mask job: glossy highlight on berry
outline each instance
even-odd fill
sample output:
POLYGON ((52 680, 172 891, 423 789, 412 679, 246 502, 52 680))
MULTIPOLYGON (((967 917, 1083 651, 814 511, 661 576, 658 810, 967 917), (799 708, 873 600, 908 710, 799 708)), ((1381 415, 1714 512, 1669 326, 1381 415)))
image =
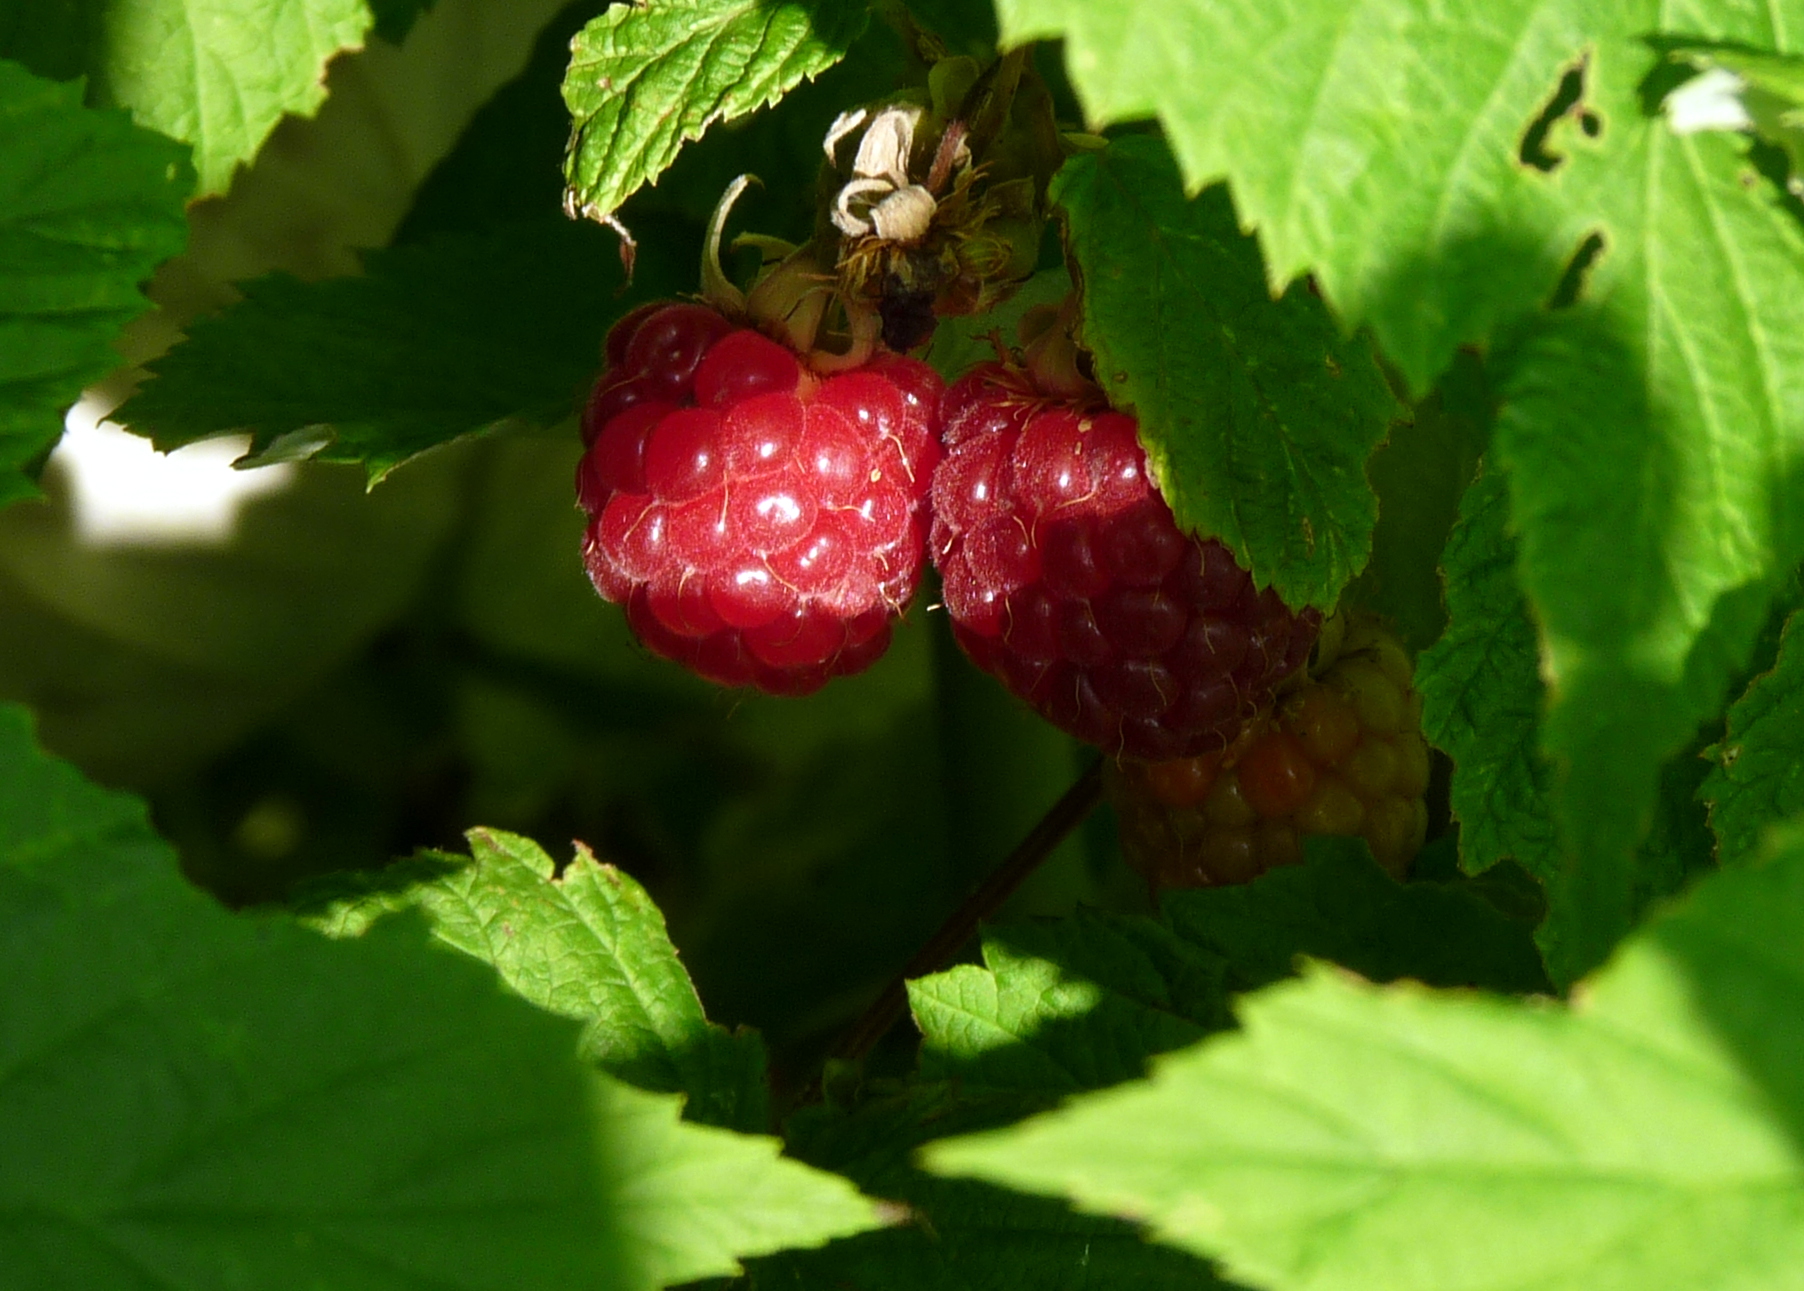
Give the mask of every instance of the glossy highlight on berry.
POLYGON ((940 451, 935 422, 942 383, 930 367, 907 358, 883 354, 844 374, 814 374, 785 346, 702 305, 680 303, 641 308, 618 323, 606 340, 607 369, 594 388, 582 425, 587 451, 577 471, 577 500, 591 518, 582 554, 599 594, 625 607, 629 623, 648 648, 726 686, 754 686, 776 694, 803 694, 876 661, 888 644, 891 623, 913 596, 925 558, 926 493, 940 451))

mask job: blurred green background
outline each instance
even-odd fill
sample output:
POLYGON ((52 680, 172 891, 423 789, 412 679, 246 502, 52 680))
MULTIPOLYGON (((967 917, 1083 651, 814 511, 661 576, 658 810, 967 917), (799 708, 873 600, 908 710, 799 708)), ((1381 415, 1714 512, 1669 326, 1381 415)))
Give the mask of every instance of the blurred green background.
MULTIPOLYGON (((561 856, 579 838, 648 884, 714 1017, 765 1029, 781 1070, 806 1064, 1078 774, 1081 751, 1019 707, 957 654, 926 588, 879 666, 800 701, 720 691, 644 653, 587 584, 577 553, 582 524, 570 485, 580 446, 569 425, 509 427, 426 454, 367 494, 357 468, 286 466, 280 485, 243 503, 229 538, 84 535, 72 455, 59 452, 45 474, 46 499, 0 512, 0 696, 33 706, 46 744, 103 782, 142 792, 194 878, 234 905, 277 900, 299 879, 333 869, 372 867, 421 847, 460 848, 462 830, 484 823, 530 834, 561 856)), ((226 196, 195 205, 190 253, 160 270, 151 292, 160 309, 135 325, 122 345, 130 362, 145 362, 172 343, 187 320, 232 301, 231 283, 278 269, 309 279, 358 271, 357 249, 512 223, 557 220, 567 119, 558 95, 570 35, 601 6, 528 0, 442 0, 397 46, 380 40, 332 64, 327 105, 314 121, 287 120, 226 196)), ((895 34, 876 23, 846 62, 774 112, 714 132, 622 214, 640 236, 698 248, 701 222, 730 175, 749 168, 767 181, 746 216, 768 233, 805 231, 821 134, 838 110, 900 82, 909 70, 895 34)), ((1115 856, 1112 822, 1099 812, 1015 900, 1017 912, 1062 913, 1081 900, 1134 908, 1145 896, 1115 856)), ((988 6, 926 5, 956 44, 988 40, 988 6)), ((134 379, 128 370, 95 397, 114 403, 134 379)))

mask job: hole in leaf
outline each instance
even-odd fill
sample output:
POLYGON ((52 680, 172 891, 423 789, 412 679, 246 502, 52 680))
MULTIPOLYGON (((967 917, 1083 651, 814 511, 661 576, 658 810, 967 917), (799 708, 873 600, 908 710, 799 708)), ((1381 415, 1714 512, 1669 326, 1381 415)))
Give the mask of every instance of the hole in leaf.
POLYGON ((1582 242, 1568 263, 1548 303, 1548 310, 1557 310, 1571 307, 1581 298, 1590 272, 1607 244, 1601 232, 1593 231, 1582 242))
MULTIPOLYGON (((1582 56, 1566 68, 1555 90, 1523 135, 1518 148, 1518 163, 1549 174, 1564 162, 1564 157, 1548 149, 1549 136, 1556 123, 1579 107, 1584 95, 1588 55, 1582 56)), ((1601 131, 1601 118, 1589 108, 1579 109, 1579 122, 1587 137, 1596 138, 1601 131)))

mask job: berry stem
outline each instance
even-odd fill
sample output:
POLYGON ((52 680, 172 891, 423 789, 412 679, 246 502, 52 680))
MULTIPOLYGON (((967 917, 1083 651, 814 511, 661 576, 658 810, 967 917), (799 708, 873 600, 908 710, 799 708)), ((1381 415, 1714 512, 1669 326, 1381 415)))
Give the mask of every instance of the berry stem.
POLYGON ((849 1062, 864 1057, 884 1036, 907 1009, 906 982, 943 969, 976 932, 980 923, 989 920, 1099 802, 1102 795, 1102 760, 1094 760, 994 871, 966 899, 885 988, 836 1045, 831 1057, 849 1062))

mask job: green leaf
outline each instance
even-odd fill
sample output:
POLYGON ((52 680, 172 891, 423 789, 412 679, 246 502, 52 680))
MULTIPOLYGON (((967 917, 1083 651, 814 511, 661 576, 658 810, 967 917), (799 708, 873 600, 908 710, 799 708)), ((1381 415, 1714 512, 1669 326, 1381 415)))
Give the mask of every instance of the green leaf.
POLYGON ((1738 97, 1754 129, 1783 151, 1792 171, 1790 182, 1794 195, 1804 183, 1804 58, 1726 47, 1697 46, 1681 44, 1672 48, 1668 54, 1701 70, 1716 68, 1732 74, 1738 97))
POLYGON ((754 1033, 731 1034, 710 1024, 666 934, 663 916, 639 884, 611 865, 602 865, 579 843, 575 858, 561 869, 532 840, 482 828, 469 833, 473 859, 430 854, 363 878, 372 891, 331 900, 309 920, 334 937, 360 936, 382 915, 408 908, 421 910, 438 940, 493 967, 507 985, 546 1011, 584 1022, 581 1055, 616 1077, 648 1090, 686 1093, 690 1120, 749 1131, 764 1130, 768 1121, 763 1045, 754 1033))
POLYGON ((1206 1287, 1216 1284, 1206 1265, 1137 1241, 1126 1224, 1069 1213, 1054 1203, 963 1180, 934 1179, 909 1164, 909 1150, 937 1137, 994 1127, 1045 1107, 1055 1098, 1141 1075, 1148 1058, 1230 1025, 1225 993, 1288 975, 1299 952, 1342 954, 1374 973, 1410 973, 1438 981, 1535 989, 1543 982, 1526 925, 1504 919, 1461 884, 1396 884, 1356 845, 1315 849, 1306 865, 1271 873, 1245 888, 1173 894, 1163 920, 1082 911, 1070 919, 1001 924, 984 931, 984 967, 965 966, 909 984, 911 1004, 924 1037, 917 1082, 900 1092, 880 1093, 855 1110, 819 1109, 791 1121, 791 1149, 809 1163, 847 1175, 869 1193, 907 1202, 919 1224, 839 1241, 817 1252, 785 1256, 753 1266, 755 1286, 988 1289, 1097 1286, 1206 1287))
POLYGON ((193 181, 181 147, 133 126, 123 113, 82 108, 79 87, 39 81, 12 63, 0 62, 0 505, 36 491, 22 471, 60 437, 64 413, 87 386, 121 362, 111 343, 123 326, 150 306, 137 288, 159 262, 180 252, 187 237, 182 203, 193 181))
POLYGON ((1804 1121, 1804 948, 1794 933, 1804 914, 1804 834, 1792 833, 1769 864, 1712 877, 1688 901, 1634 937, 1568 1009, 1402 986, 1378 989, 1319 968, 1242 1003, 1243 1031, 1213 1039, 1161 1062, 1151 1080, 1084 1098, 1019 1127, 934 1145, 924 1155, 930 1169, 1073 1198, 1087 1210, 1139 1217, 1159 1239, 1220 1259, 1229 1275, 1259 1287, 1319 1291, 1645 1291, 1796 1286, 1804 1252, 1804 1168, 1798 1145, 1804 1121))
POLYGON ((333 943, 284 919, 233 917, 184 882, 136 800, 98 789, 35 749, 23 710, 0 707, 0 1201, 9 1216, 0 1279, 7 1286, 147 1287, 339 1286, 454 1289, 590 1286, 636 1290, 736 1269, 735 1257, 868 1229, 876 1214, 845 1182, 775 1158, 776 1143, 678 1123, 676 1099, 639 1093, 585 1070, 575 1057, 576 1028, 498 990, 486 968, 426 949, 417 926, 398 921, 362 938, 333 943))
POLYGON ((1227 1023, 1221 959, 1153 920, 1083 911, 1052 924, 1005 925, 984 930, 983 967, 961 966, 908 984, 910 1006, 922 1036, 920 1075, 927 1081, 956 1080, 963 1091, 1008 1090, 1040 1101, 1140 1076, 1150 1055, 1180 1048, 1227 1023))
MULTIPOLYGON (((1582 861, 1562 850, 1554 815, 1559 772, 1543 749, 1546 694, 1541 677, 1539 638, 1516 578, 1517 540, 1507 531, 1508 481, 1493 470, 1471 484, 1446 553, 1446 588, 1451 621, 1443 638, 1417 661, 1416 685, 1424 700, 1424 733, 1454 759, 1451 804, 1460 826, 1460 861, 1466 871, 1479 874, 1505 858, 1518 862, 1549 891, 1549 915, 1537 936, 1556 982, 1568 985, 1583 967, 1581 893, 1575 890, 1574 871, 1582 861)), ((1651 827, 1626 863, 1631 909, 1639 913, 1651 900, 1674 891, 1693 871, 1708 865, 1708 840, 1691 799, 1703 770, 1695 746, 1681 751, 1662 767, 1651 827)))
POLYGON ((1804 106, 1804 57, 1779 55, 1727 47, 1687 45, 1681 44, 1671 49, 1671 54, 1700 68, 1718 67, 1735 73, 1748 84, 1768 94, 1784 99, 1793 108, 1804 106))
POLYGON ((1545 992, 1548 984, 1526 924, 1499 912, 1474 885, 1462 881, 1397 883, 1375 864, 1363 840, 1323 837, 1309 840, 1306 864, 1273 870, 1252 884, 1169 894, 1164 903, 1167 919, 1181 936, 1214 949, 1227 960, 1229 989, 1239 992, 1264 986, 1292 972, 1299 955, 1328 959, 1377 982, 1411 978, 1436 986, 1473 986, 1509 992, 1545 992))
MULTIPOLYGON (((920 60, 892 22, 869 22, 832 67, 787 92, 779 104, 712 128, 698 141, 685 145, 670 167, 628 201, 619 214, 631 229, 655 228, 676 213, 704 228, 731 179, 748 172, 763 181, 739 199, 729 231, 743 229, 802 243, 814 236, 819 211, 817 186, 824 159, 823 141, 831 125, 848 106, 889 96, 919 82, 920 60)), ((728 272, 749 273, 757 253, 741 250, 728 272)))
POLYGON ((492 231, 370 254, 365 276, 307 283, 279 274, 242 285, 244 301, 191 327, 188 338, 150 366, 153 377, 115 416, 166 449, 220 433, 249 429, 259 452, 296 443, 327 461, 362 462, 374 481, 416 453, 514 417, 548 423, 569 416, 599 369, 601 340, 613 320, 642 300, 673 293, 684 278, 669 257, 676 248, 646 249, 632 289, 622 295, 616 240, 606 231, 555 219, 502 226, 492 231))
POLYGON ((753 1291, 1086 1291, 1093 1288, 1133 1288, 1137 1291, 1214 1291, 1223 1287, 1206 1263, 1178 1250, 1146 1242, 1132 1226, 1119 1220, 1074 1213, 1061 1203, 968 1180, 942 1179, 919 1170, 909 1161, 914 1149, 936 1137, 997 1126, 1023 1114, 1020 1099, 955 1095, 943 1086, 921 1086, 871 1099, 853 1112, 831 1107, 806 1108, 790 1120, 790 1150, 813 1165, 849 1177, 869 1194, 906 1204, 910 1222, 834 1242, 818 1250, 788 1252, 750 1264, 753 1291))
POLYGON ((1468 489, 1445 553, 1445 583, 1450 624, 1442 638, 1418 659, 1414 683, 1423 700, 1425 737, 1453 758, 1452 807, 1460 826, 1461 866, 1477 874, 1506 858, 1513 859, 1545 884, 1554 882, 1561 865, 1551 806, 1553 769, 1539 748, 1543 688, 1539 673, 1539 640, 1516 578, 1517 542, 1508 530, 1508 492, 1504 477, 1494 470, 1480 476, 1468 489))
POLYGON ((1135 413, 1160 489, 1182 525, 1223 542, 1261 586, 1273 585, 1289 604, 1330 608, 1369 555, 1377 508, 1365 466, 1398 409, 1365 343, 1343 339, 1320 302, 1300 283, 1273 302, 1256 242, 1241 232, 1225 189, 1216 187, 1186 201, 1176 168, 1158 139, 1141 136, 1118 139, 1104 152, 1073 157, 1054 180, 1053 197, 1065 211, 1068 245, 1083 278, 1084 338, 1095 355, 1097 375, 1112 402, 1135 413))
MULTIPOLYGON (((324 67, 338 52, 360 48, 373 19, 366 0, 67 0, 47 5, 41 0, 15 0, 30 7, 30 16, 0 22, 0 55, 19 58, 41 74, 59 79, 86 76, 92 100, 128 109, 138 124, 192 145, 202 195, 224 192, 238 164, 252 159, 284 114, 311 116, 326 98, 324 67)), ((385 19, 395 10, 396 0, 384 0, 385 19)))
POLYGON ((649 1094, 597 1077, 605 1141, 614 1149, 601 1162, 608 1197, 619 1207, 621 1227, 630 1235, 650 1286, 663 1287, 742 1272, 740 1259, 792 1248, 814 1247, 833 1239, 878 1229, 887 1221, 883 1211, 839 1177, 779 1156, 779 1140, 679 1122, 677 1100, 649 1094))
POLYGON ((1586 227, 1559 208, 1544 179, 1516 162, 1517 143, 1589 40, 1614 37, 1599 59, 1620 57, 1630 39, 1659 25, 1650 6, 1624 3, 1603 8, 1574 0, 1513 0, 1452 10, 1425 0, 1378 0, 1351 8, 1337 0, 1281 0, 1257 6, 1223 6, 1204 0, 1130 0, 1104 7, 1082 0, 998 0, 1003 44, 1063 37, 1071 79, 1088 117, 1096 124, 1158 118, 1192 192, 1227 177, 1242 219, 1259 233, 1274 284, 1312 272, 1348 327, 1370 324, 1415 391, 1427 388, 1460 342, 1488 338, 1498 324, 1545 299, 1586 227))
POLYGON ((925 1080, 954 1080, 963 1091, 1004 1090, 1041 1101, 1141 1075, 1147 1060, 1230 1025, 1226 994, 1264 986, 1290 974, 1300 954, 1329 958, 1379 981, 1410 977, 1440 985, 1479 985, 1525 993, 1548 989, 1527 924, 1507 918, 1462 883, 1396 883, 1377 866, 1361 840, 1319 840, 1302 866, 1279 868, 1246 885, 1167 894, 1161 920, 1086 912, 1053 923, 1003 924, 984 931, 983 967, 962 966, 908 984, 911 1007, 922 1035, 921 1074, 925 1080))
POLYGON ((1563 981, 1595 964, 1628 926, 1636 883, 1635 848, 1653 820, 1656 771, 1721 703, 1724 683, 1742 665, 1776 579, 1804 554, 1792 461, 1804 432, 1804 224, 1765 180, 1744 139, 1715 133, 1675 136, 1657 109, 1675 70, 1661 61, 1662 26, 1683 23, 1686 40, 1792 55, 1804 16, 1799 4, 1702 8, 1678 18, 1649 3, 1516 0, 1453 12, 1424 0, 1377 0, 1353 9, 1323 0, 1280 0, 1255 11, 1188 0, 1144 0, 1107 10, 1072 0, 1007 0, 999 6, 1005 43, 1062 34, 1075 86, 1096 119, 1160 118, 1191 187, 1228 177, 1240 215, 1258 231, 1276 283, 1309 270, 1347 327, 1369 326, 1414 390, 1425 388, 1461 343, 1494 344, 1501 401, 1495 456, 1509 468, 1521 584, 1543 634, 1550 699, 1545 747, 1562 771, 1553 809, 1570 867, 1571 962, 1555 969, 1563 981))
POLYGON ((1594 182, 1605 249, 1589 270, 1578 304, 1537 319, 1503 361, 1495 456, 1508 467, 1512 525, 1521 534, 1517 573, 1542 629, 1542 670, 1550 689, 1543 745, 1562 771, 1555 806, 1563 848, 1578 862, 1568 868, 1572 963, 1554 971, 1566 980, 1595 964, 1630 924, 1636 880, 1634 850, 1654 815, 1656 772, 1722 704, 1728 681, 1745 664, 1777 584, 1804 553, 1795 470, 1787 464, 1804 443, 1804 229, 1748 164, 1745 141, 1713 133, 1680 137, 1635 121, 1635 87, 1621 66, 1607 78, 1600 60, 1596 109, 1619 123, 1614 150, 1588 174, 1576 165, 1568 183, 1594 182))
POLYGON ((1488 375, 1477 356, 1462 350, 1431 395, 1417 403, 1409 420, 1393 423, 1389 439, 1373 458, 1368 472, 1379 498, 1379 517, 1373 535, 1371 563, 1347 590, 1345 601, 1378 615, 1411 651, 1420 652, 1440 640, 1447 623, 1440 572, 1441 559, 1465 492, 1475 475, 1494 417, 1488 375))
POLYGON ((1804 629, 1799 628, 1800 618, 1796 613, 1787 622, 1773 670, 1757 678, 1729 710, 1726 735, 1711 757, 1714 763, 1698 794, 1709 805, 1711 825, 1718 841, 1718 857, 1725 865, 1745 863, 1754 857, 1766 828, 1804 809, 1804 629))
POLYGON ((788 90, 837 63, 864 28, 868 9, 852 0, 650 0, 644 5, 617 5, 590 22, 575 39, 563 93, 574 124, 565 165, 569 205, 598 220, 612 214, 628 196, 668 168, 686 141, 697 139, 714 123, 735 119, 779 100, 788 90))

